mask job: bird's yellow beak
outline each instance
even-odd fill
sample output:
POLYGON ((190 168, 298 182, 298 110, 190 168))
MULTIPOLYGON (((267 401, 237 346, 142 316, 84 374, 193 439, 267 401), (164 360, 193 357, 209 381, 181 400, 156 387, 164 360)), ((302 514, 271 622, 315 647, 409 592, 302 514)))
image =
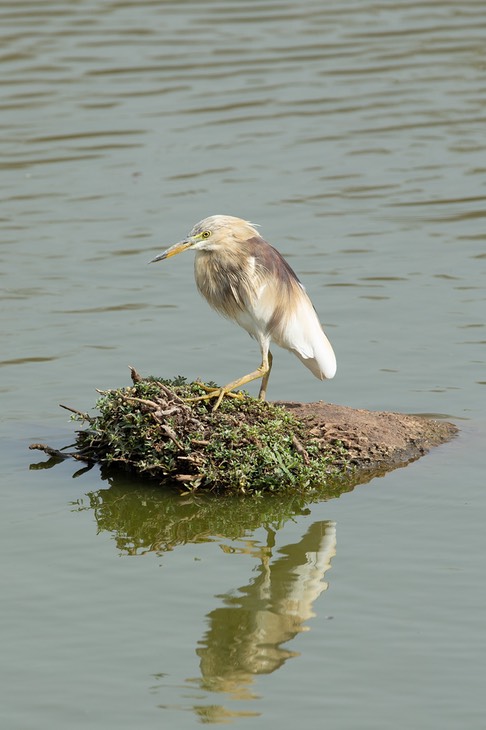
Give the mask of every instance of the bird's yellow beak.
POLYGON ((193 245, 194 242, 191 240, 184 240, 173 245, 157 256, 148 263, 160 261, 173 256, 184 251, 193 245))

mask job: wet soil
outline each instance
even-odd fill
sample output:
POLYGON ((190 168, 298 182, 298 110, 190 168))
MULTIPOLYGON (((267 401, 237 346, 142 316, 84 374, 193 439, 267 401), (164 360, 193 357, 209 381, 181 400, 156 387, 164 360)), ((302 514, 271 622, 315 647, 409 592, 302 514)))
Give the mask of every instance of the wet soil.
POLYGON ((305 424, 311 434, 323 442, 332 443, 340 442, 346 451, 350 463, 358 470, 386 471, 401 466, 424 455, 433 447, 447 442, 457 434, 458 429, 453 423, 419 416, 390 412, 370 411, 318 401, 313 403, 281 402, 276 404, 284 406, 295 416, 305 424))

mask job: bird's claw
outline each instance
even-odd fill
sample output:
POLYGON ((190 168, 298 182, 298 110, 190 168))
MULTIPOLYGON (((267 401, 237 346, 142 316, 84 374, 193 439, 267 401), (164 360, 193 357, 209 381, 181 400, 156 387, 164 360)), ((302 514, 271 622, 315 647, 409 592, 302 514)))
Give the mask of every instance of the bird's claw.
POLYGON ((205 395, 191 397, 183 399, 187 402, 196 402, 204 400, 209 400, 216 397, 216 401, 213 407, 213 412, 217 410, 225 396, 242 400, 244 399, 244 395, 240 392, 235 392, 231 390, 228 390, 223 387, 215 387, 209 386, 201 382, 197 382, 197 385, 201 388, 206 391, 205 395))

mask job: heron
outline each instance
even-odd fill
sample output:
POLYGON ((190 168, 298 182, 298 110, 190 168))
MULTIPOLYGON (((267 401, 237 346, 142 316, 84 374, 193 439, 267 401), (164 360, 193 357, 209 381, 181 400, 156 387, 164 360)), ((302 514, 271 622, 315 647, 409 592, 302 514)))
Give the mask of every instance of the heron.
POLYGON ((235 322, 248 332, 259 343, 262 359, 261 365, 250 373, 236 379, 221 388, 205 386, 206 394, 193 400, 216 399, 213 410, 217 409, 225 395, 240 396, 235 390, 257 379, 262 379, 258 398, 265 400, 273 358, 270 349, 271 342, 294 353, 319 380, 332 379, 336 372, 336 358, 332 347, 322 328, 315 309, 304 287, 293 270, 278 250, 263 239, 253 224, 248 221, 228 215, 213 215, 202 220, 193 227, 188 236, 156 256, 150 263, 162 261, 189 249, 195 250, 194 270, 196 286, 211 307, 223 316, 235 322))

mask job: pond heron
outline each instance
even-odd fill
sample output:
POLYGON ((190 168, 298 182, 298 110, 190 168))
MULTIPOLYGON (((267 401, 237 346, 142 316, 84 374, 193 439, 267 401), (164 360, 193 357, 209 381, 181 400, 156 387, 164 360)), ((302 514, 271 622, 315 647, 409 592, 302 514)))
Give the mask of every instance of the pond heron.
POLYGON ((233 390, 261 377, 259 396, 264 401, 273 359, 269 348, 271 342, 294 353, 318 379, 332 379, 336 371, 336 359, 331 344, 324 333, 314 308, 303 286, 290 266, 278 251, 264 240, 252 224, 239 218, 225 215, 213 215, 197 223, 185 239, 173 245, 149 262, 160 261, 192 248, 195 252, 195 279, 198 290, 218 313, 240 325, 259 343, 262 357, 261 365, 255 370, 219 388, 207 388, 208 393, 197 399, 216 398, 214 410, 218 408, 225 394, 235 395, 233 390))

